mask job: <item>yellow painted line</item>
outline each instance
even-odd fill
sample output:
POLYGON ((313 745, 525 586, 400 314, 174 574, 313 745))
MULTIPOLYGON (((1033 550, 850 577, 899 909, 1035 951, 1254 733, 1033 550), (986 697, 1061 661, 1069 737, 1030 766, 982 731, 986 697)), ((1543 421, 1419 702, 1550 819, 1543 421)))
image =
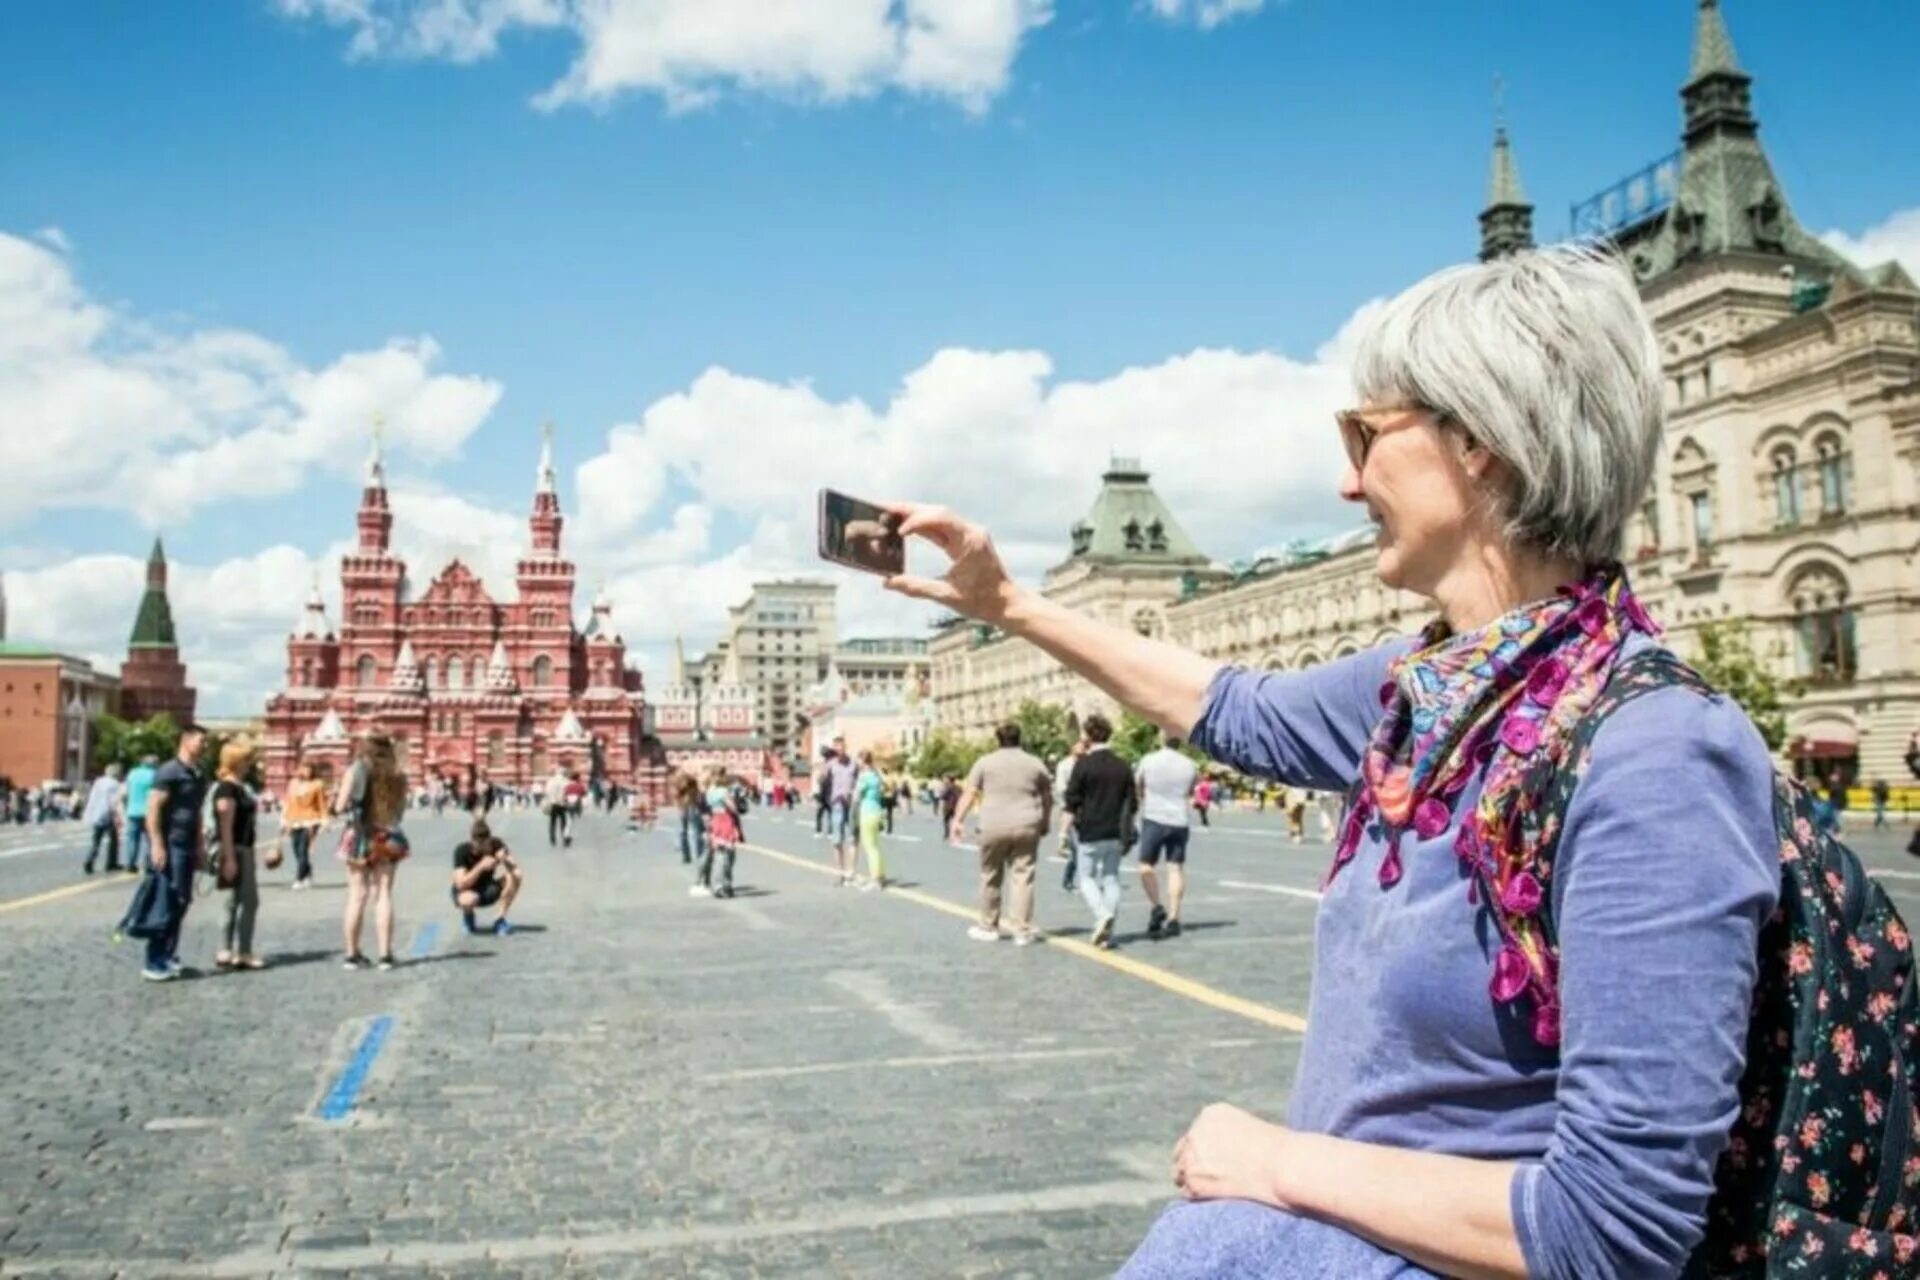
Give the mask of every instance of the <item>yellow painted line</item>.
POLYGON ((99 879, 82 882, 46 892, 17 899, 0 901, 0 914, 29 908, 115 884, 128 887, 134 882, 132 877, 123 877, 117 874, 111 874, 99 879))
MULTIPOLYGON (((1105 951, 1079 939, 1056 934, 1044 934, 1045 944, 1208 1006, 1278 1029, 1303 1034, 1308 1026, 1304 1018, 1297 1015, 1228 993, 1158 967, 1114 952, 1105 951)), ((978 920, 977 910, 917 889, 889 889, 884 896, 907 900, 970 922, 978 920)), ((739 847, 816 874, 837 877, 838 871, 826 864, 756 844, 742 843, 739 847)))

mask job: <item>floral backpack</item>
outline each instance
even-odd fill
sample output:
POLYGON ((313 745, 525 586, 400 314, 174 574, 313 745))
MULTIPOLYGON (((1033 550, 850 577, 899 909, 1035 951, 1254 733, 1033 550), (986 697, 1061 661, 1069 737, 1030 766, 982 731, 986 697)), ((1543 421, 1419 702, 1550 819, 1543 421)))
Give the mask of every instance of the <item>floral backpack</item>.
MULTIPOLYGON (((1909 935, 1895 907, 1849 849, 1813 821, 1812 799, 1799 782, 1777 775, 1774 808, 1782 876, 1779 906, 1760 932, 1758 969, 1737 1118, 1717 1169, 1704 1238, 1684 1273, 1688 1277, 1836 1277, 1883 1280, 1920 1275, 1920 999, 1909 935)), ((1525 820, 1558 831, 1599 728, 1612 711, 1643 694, 1675 685, 1718 697, 1704 679, 1665 650, 1650 650, 1622 661, 1574 732, 1566 760, 1523 788, 1525 820)), ((1534 875, 1548 885, 1557 838, 1542 840, 1534 875)))

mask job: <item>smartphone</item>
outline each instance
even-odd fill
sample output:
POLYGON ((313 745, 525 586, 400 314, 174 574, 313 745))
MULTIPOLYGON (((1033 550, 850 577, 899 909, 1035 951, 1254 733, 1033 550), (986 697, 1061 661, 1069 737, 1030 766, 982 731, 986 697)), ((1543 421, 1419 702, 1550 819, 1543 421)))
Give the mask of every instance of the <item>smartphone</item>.
POLYGON ((819 494, 818 535, 818 553, 822 559, 867 572, 889 576, 903 573, 905 566, 904 540, 898 532, 901 517, 876 505, 830 489, 822 489, 819 494))

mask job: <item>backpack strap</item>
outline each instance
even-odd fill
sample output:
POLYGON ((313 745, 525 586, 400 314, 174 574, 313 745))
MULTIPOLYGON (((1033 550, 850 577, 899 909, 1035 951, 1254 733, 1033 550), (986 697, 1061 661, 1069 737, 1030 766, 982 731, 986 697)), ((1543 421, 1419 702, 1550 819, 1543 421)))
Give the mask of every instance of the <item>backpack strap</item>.
MULTIPOLYGON (((1528 778, 1522 789, 1522 822, 1534 830, 1544 829, 1548 834, 1536 844, 1535 875, 1549 886, 1567 814, 1599 732, 1614 712, 1645 695, 1669 688, 1686 688, 1707 699, 1720 696, 1719 691, 1669 649, 1652 648, 1622 659, 1615 667, 1598 697, 1574 728, 1565 756, 1555 762, 1542 761, 1539 776, 1528 778)), ((1538 916, 1550 946, 1557 952, 1557 933, 1552 916, 1552 892, 1546 894, 1538 916)))

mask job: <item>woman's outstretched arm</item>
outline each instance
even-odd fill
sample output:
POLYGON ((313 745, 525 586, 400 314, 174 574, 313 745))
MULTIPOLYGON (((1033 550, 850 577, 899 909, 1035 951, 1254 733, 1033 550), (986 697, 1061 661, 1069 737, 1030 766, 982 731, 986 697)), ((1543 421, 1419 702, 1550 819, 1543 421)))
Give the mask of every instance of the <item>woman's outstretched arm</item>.
POLYGON ((895 502, 888 508, 901 519, 900 534, 922 537, 941 549, 951 561, 946 574, 936 579, 900 574, 887 579, 885 586, 898 593, 938 603, 968 617, 997 626, 1032 643, 1116 699, 1171 732, 1185 736, 1200 717, 1210 683, 1223 664, 1186 649, 1077 613, 1015 583, 1005 568, 985 528, 940 507, 895 502))

